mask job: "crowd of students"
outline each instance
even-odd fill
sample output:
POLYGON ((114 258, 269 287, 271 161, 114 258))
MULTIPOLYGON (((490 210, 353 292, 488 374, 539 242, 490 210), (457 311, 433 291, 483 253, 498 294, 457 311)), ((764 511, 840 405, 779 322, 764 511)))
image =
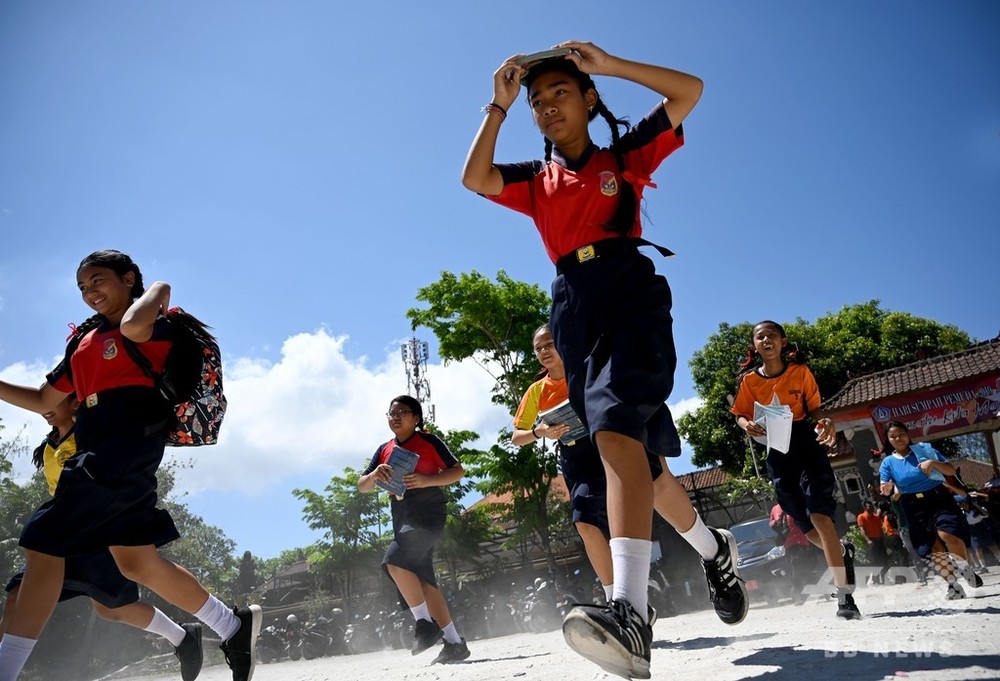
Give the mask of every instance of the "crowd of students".
MULTIPOLYGON (((605 604, 572 607, 562 625, 567 645, 606 670, 627 678, 650 678, 653 611, 647 604, 653 512, 659 512, 700 555, 712 603, 721 621, 734 626, 746 617, 749 605, 732 533, 705 525, 669 468, 668 460, 680 454, 680 440, 667 404, 676 369, 670 285, 639 247, 671 252, 644 239, 640 203, 661 163, 684 144, 683 124, 702 96, 702 80, 684 72, 614 56, 589 42, 569 41, 531 62, 519 54, 503 61, 492 76, 493 92, 461 173, 464 187, 532 219, 555 270, 550 321, 535 334, 534 350, 546 374, 526 393, 514 422, 514 444, 560 439, 567 426, 538 419, 545 407, 567 400, 588 434, 557 446, 571 492, 573 519, 607 596, 605 604), (522 93, 544 141, 544 160, 498 164, 493 157, 501 127, 522 93), (653 93, 652 110, 633 127, 610 112, 593 78, 604 76, 630 81, 653 93), (612 144, 601 148, 592 141, 588 124, 599 117, 608 126, 612 144)), ((144 288, 138 265, 119 251, 96 251, 75 270, 81 297, 97 317, 72 351, 39 388, 0 383, 0 400, 40 413, 56 412, 74 396, 80 403, 74 422, 75 451, 66 446, 68 432, 61 420, 40 460, 54 494, 28 521, 20 539, 27 568, 11 588, 0 640, 0 681, 15 681, 60 597, 89 595, 104 616, 129 612, 119 619, 164 636, 176 647, 184 681, 193 681, 201 666, 201 625, 177 625, 137 598, 136 583, 143 585, 217 633, 236 681, 252 679, 262 610, 256 604, 228 606, 207 591, 189 571, 163 558, 157 548, 179 537, 170 516, 157 505, 155 473, 162 458, 170 412, 154 378, 124 350, 135 343, 154 374, 161 373, 174 339, 166 321, 171 287, 162 280, 144 288)), ((783 408, 793 421, 789 443, 766 451, 766 467, 780 506, 812 551, 820 551, 832 574, 838 618, 862 617, 854 599, 854 546, 839 537, 833 519, 835 482, 826 449, 836 438, 833 422, 817 415, 821 395, 809 367, 791 358, 784 327, 768 319, 753 326, 747 366, 740 374, 732 415, 748 436, 766 436, 767 423, 755 414, 755 403, 783 408)), ((463 466, 440 439, 425 430, 420 402, 404 394, 391 400, 386 417, 393 437, 377 447, 357 486, 373 492, 393 483, 397 449, 416 456, 391 502, 394 535, 382 564, 414 618, 414 655, 443 644, 434 662, 457 663, 471 656, 435 580, 432 551, 444 528, 447 507, 441 488, 463 478, 463 466)), ((897 495, 918 556, 946 553, 950 559, 938 569, 957 598, 956 571, 975 586, 977 578, 966 560, 967 522, 935 477, 955 472, 939 455, 917 460, 905 432, 894 425, 888 432, 894 452, 881 469, 883 494, 897 495)), ((876 554, 884 541, 866 515, 863 526, 876 554)))

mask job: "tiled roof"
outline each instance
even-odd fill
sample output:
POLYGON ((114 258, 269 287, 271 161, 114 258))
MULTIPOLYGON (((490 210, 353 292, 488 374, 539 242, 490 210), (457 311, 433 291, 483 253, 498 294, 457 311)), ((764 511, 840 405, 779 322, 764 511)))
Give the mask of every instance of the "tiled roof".
POLYGON ((676 476, 677 479, 688 493, 695 489, 704 490, 720 486, 726 482, 730 476, 720 467, 714 467, 714 468, 696 471, 686 474, 676 476))
POLYGON ((995 477, 991 464, 965 457, 950 460, 951 463, 960 469, 962 480, 975 488, 980 489, 988 482, 995 477))
POLYGON ((958 352, 928 359, 852 379, 846 383, 842 389, 822 404, 821 409, 827 412, 859 406, 890 397, 932 388, 965 379, 1000 371, 1000 337, 958 352))

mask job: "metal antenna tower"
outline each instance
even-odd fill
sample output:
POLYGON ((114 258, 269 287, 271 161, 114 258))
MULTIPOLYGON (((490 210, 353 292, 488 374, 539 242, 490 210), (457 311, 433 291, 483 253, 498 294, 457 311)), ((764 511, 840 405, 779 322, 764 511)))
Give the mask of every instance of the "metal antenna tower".
POLYGON ((430 385, 426 378, 429 347, 427 342, 418 340, 415 336, 401 346, 402 359, 407 375, 407 393, 420 401, 423 406, 425 421, 434 422, 435 418, 435 407, 430 402, 431 394, 430 385))

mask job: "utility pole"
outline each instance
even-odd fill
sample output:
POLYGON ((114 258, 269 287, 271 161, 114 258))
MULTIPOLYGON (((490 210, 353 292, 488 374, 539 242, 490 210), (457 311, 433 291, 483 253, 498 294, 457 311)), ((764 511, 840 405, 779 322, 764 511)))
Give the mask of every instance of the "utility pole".
POLYGON ((419 340, 415 336, 401 346, 401 352, 404 368, 407 374, 407 393, 418 400, 423 407, 425 421, 433 423, 435 419, 435 407, 430 402, 431 396, 430 385, 426 378, 429 347, 428 342, 419 340))

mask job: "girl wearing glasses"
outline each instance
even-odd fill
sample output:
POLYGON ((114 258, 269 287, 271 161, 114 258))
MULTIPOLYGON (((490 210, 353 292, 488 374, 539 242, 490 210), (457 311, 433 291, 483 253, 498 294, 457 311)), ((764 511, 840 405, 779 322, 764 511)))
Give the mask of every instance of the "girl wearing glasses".
POLYGON ((359 479, 358 489, 363 492, 377 491, 377 482, 389 483, 393 470, 387 462, 396 446, 418 455, 415 470, 403 478, 406 490, 402 497, 391 495, 391 509, 394 537, 385 555, 382 565, 396 585, 415 619, 415 640, 410 652, 415 655, 431 647, 444 638, 444 647, 433 663, 459 662, 469 657, 470 653, 463 638, 459 636, 444 598, 437 586, 433 568, 433 548, 444 530, 446 519, 446 497, 440 488, 458 481, 465 475, 462 466, 440 438, 424 430, 422 407, 419 401, 409 395, 402 395, 391 400, 387 416, 388 424, 395 437, 379 446, 359 479))

